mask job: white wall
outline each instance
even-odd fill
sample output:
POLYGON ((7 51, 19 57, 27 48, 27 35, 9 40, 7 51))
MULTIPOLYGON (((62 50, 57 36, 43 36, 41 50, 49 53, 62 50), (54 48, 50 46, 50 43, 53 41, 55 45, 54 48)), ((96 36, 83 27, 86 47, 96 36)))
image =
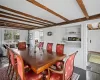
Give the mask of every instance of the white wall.
POLYGON ((20 37, 20 41, 26 41, 27 43, 28 37, 28 30, 19 30, 20 37))
MULTIPOLYGON (((61 40, 62 42, 62 38, 64 34, 65 29, 64 31, 65 27, 73 26, 74 25, 65 25, 67 26, 63 25, 65 26, 59 27, 60 26, 56 27, 48 28, 44 29, 44 44, 45 42, 44 48, 46 48, 47 43, 50 42, 54 43, 53 47, 53 51, 56 51, 56 44, 58 43, 62 43, 61 40), (51 36, 47 36, 47 32, 50 31, 54 34, 51 36), (64 28, 63 29, 63 27, 64 27, 64 28)), ((83 40, 83 36, 82 38, 82 42, 81 40, 82 44, 81 42, 81 48, 76 48, 78 47, 74 48, 76 47, 68 47, 67 45, 63 45, 65 46, 64 49, 64 54, 69 55, 78 50, 79 51, 77 55, 76 54, 75 62, 75 66, 79 67, 84 69, 83 60, 84 56, 83 58, 84 54, 83 56, 83 44, 82 46, 83 40)), ((83 25, 81 25, 81 29, 83 29, 83 25)), ((76 23, 74 26, 77 26, 76 23)), ((83 35, 83 30, 82 33, 81 35, 83 35)))
MULTIPOLYGON (((5 28, 0 28, 0 46, 2 49, 4 53, 2 54, 5 55, 6 55, 6 52, 2 45, 3 44, 8 44, 8 43, 4 41, 4 30, 7 29, 13 30, 17 30, 18 29, 5 28)), ((28 30, 18 30, 20 35, 20 37, 19 41, 26 41, 27 43, 28 37, 28 30)))
MULTIPOLYGON (((87 29, 87 24, 90 23, 99 22, 100 20, 100 19, 97 19, 95 20, 86 21, 82 22, 76 23, 64 25, 52 27, 42 29, 44 32, 44 47, 46 50, 47 43, 50 42, 54 43, 53 47, 53 51, 56 51, 56 45, 57 43, 61 43, 61 40, 63 36, 64 31, 64 27, 74 26, 81 25, 81 48, 77 48, 73 47, 74 48, 70 47, 67 47, 66 44, 64 48, 64 52, 67 56, 68 55, 78 50, 79 51, 77 55, 76 54, 75 62, 75 66, 83 69, 86 69, 87 57, 87 36, 88 38, 87 34, 88 30, 87 29), (47 32, 49 32, 50 31, 54 34, 51 36, 47 36, 47 32)), ((30 31, 33 32, 34 35, 34 30, 30 31)), ((34 41, 34 40, 35 39, 31 40, 34 41)), ((39 30, 38 28, 37 30, 39 30)))

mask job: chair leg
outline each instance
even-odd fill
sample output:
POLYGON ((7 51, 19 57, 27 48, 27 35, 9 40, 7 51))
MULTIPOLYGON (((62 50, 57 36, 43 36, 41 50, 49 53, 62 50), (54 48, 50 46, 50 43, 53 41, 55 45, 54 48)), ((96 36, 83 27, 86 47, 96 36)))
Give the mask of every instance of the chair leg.
POLYGON ((49 80, 49 77, 46 77, 46 80, 49 80))
POLYGON ((9 74, 10 66, 10 62, 7 69, 7 74, 9 74))
POLYGON ((9 71, 8 76, 9 78, 12 68, 11 63, 9 69, 10 67, 9 71))
POLYGON ((8 73, 10 65, 10 63, 7 69, 7 73, 8 73))
POLYGON ((48 68, 48 76, 47 80, 51 79, 50 78, 50 70, 48 68))
POLYGON ((16 70, 16 80, 17 80, 18 74, 16 70))
POLYGON ((72 80, 70 77, 68 80, 72 80))
POLYGON ((14 73, 14 68, 12 68, 11 80, 13 79, 14 73))

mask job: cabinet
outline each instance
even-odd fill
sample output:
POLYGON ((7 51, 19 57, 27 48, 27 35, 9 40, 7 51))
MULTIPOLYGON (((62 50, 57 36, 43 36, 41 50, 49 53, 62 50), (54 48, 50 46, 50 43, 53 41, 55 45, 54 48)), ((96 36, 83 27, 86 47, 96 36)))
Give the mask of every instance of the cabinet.
POLYGON ((87 80, 100 80, 100 23, 96 22, 96 23, 87 24, 88 30, 89 28, 88 33, 88 41, 87 48, 88 52, 87 57, 87 65, 85 66, 87 66, 86 70, 87 68, 86 72, 86 76, 87 80))
POLYGON ((80 49, 81 45, 81 25, 76 25, 78 26, 66 27, 65 30, 64 35, 62 39, 62 42, 68 46, 69 47, 79 47, 80 49))
POLYGON ((100 30, 88 30, 88 51, 93 51, 100 52, 100 30))

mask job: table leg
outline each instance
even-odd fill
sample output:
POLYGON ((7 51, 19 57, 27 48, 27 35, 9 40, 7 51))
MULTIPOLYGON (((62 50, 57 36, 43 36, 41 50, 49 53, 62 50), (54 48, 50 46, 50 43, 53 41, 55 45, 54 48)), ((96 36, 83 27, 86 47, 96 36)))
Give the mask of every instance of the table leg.
POLYGON ((50 71, 48 67, 48 80, 50 79, 50 71))

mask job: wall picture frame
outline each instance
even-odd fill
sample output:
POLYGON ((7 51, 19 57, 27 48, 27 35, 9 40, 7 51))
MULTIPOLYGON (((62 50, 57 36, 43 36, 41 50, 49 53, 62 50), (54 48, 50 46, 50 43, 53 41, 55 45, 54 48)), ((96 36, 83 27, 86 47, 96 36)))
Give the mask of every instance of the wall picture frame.
POLYGON ((52 32, 50 31, 46 33, 48 34, 46 35, 51 36, 52 34, 52 32))

